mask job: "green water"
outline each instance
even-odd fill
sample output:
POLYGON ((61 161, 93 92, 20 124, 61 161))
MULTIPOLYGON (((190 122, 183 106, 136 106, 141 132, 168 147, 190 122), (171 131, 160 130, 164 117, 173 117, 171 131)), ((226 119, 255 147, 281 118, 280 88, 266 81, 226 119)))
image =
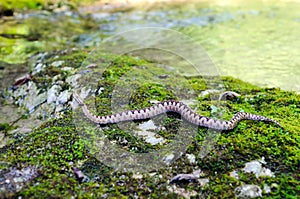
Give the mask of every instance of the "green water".
MULTIPOLYGON (((18 63, 25 62, 29 56, 40 51, 62 50, 75 47, 82 49, 101 46, 102 40, 117 33, 141 27, 162 27, 180 31, 188 35, 204 48, 211 58, 218 70, 218 75, 233 76, 260 86, 279 87, 286 90, 292 90, 300 92, 300 14, 300 3, 291 2, 261 1, 256 0, 249 3, 237 1, 226 3, 207 3, 189 4, 161 7, 150 10, 131 10, 126 12, 98 13, 94 12, 88 15, 82 11, 79 16, 76 12, 70 13, 29 13, 16 19, 2 20, 0 24, 0 34, 20 34, 24 38, 12 38, 0 37, 0 60, 12 63, 18 63)), ((5 70, 2 75, 10 72, 5 70)))
POLYGON ((235 19, 229 22, 216 24, 205 27, 189 27, 184 29, 184 31, 199 42, 206 49, 219 70, 221 75, 226 75, 233 76, 252 83, 263 86, 278 87, 288 90, 293 90, 300 92, 300 23, 300 3, 278 3, 274 4, 270 2, 262 3, 252 3, 253 4, 244 5, 239 4, 234 6, 217 7, 212 9, 221 12, 228 12, 234 14, 235 19))

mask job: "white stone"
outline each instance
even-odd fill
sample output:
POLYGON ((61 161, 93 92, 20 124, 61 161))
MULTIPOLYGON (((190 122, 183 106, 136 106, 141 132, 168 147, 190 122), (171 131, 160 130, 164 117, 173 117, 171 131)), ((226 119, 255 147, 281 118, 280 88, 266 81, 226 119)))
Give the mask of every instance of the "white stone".
POLYGON ((230 172, 230 176, 236 179, 239 179, 239 175, 238 175, 237 171, 233 170, 235 171, 230 172))
POLYGON ((145 142, 152 144, 150 145, 154 145, 158 144, 163 143, 164 139, 161 137, 158 138, 154 137, 147 137, 145 140, 145 142))
POLYGON ((208 89, 206 90, 205 90, 201 92, 201 96, 203 96, 203 97, 207 95, 213 93, 217 93, 221 91, 214 89, 208 89))
POLYGON ((188 159, 190 164, 195 164, 196 163, 196 159, 195 155, 191 154, 186 154, 187 159, 188 159))
POLYGON ((237 187, 234 191, 237 198, 251 198, 262 197, 262 191, 259 186, 255 185, 246 185, 248 184, 237 187))
POLYGON ((57 105, 60 104, 65 104, 70 99, 71 95, 71 94, 68 90, 64 90, 66 91, 61 92, 57 99, 56 103, 57 105))
POLYGON ((149 121, 141 123, 137 128, 141 130, 135 131, 135 134, 144 138, 145 142, 152 144, 150 145, 163 144, 165 140, 165 139, 159 135, 152 131, 159 128, 154 124, 155 123, 151 120, 149 120, 149 121))
POLYGON ((58 95, 60 90, 61 90, 61 87, 58 85, 54 85, 48 90, 47 97, 47 103, 49 104, 53 102, 56 102, 57 100, 58 95))
POLYGON ((262 166, 262 162, 264 162, 264 159, 260 160, 256 160, 246 163, 244 168, 242 170, 247 173, 254 173, 258 179, 258 177, 266 176, 270 177, 274 177, 274 173, 269 169, 262 166))
POLYGON ((46 64, 42 63, 37 63, 37 64, 32 72, 32 75, 34 75, 42 71, 46 66, 46 64))
POLYGON ((193 190, 187 190, 183 188, 179 187, 175 186, 177 185, 173 185, 171 186, 167 186, 168 191, 173 192, 171 193, 175 193, 180 196, 186 198, 190 198, 197 195, 197 192, 193 190))
POLYGON ((141 174, 134 174, 133 173, 132 178, 137 179, 142 179, 143 177, 143 175, 141 174))
POLYGON ((65 62, 61 60, 59 61, 54 61, 51 65, 55 67, 59 67, 60 66, 65 62))
POLYGON ((69 71, 74 69, 71 67, 63 67, 62 70, 65 71, 69 71))
POLYGON ((75 88, 77 88, 79 86, 78 83, 78 78, 79 80, 82 75, 80 74, 76 74, 71 76, 70 76, 66 78, 66 82, 71 85, 75 88))
POLYGON ((271 191, 271 187, 266 184, 266 186, 265 184, 263 189, 265 193, 270 193, 271 191))
POLYGON ((141 123, 142 124, 139 124, 138 128, 142 130, 153 130, 157 129, 157 127, 152 120, 149 120, 149 121, 141 123))
POLYGON ((209 182, 209 178, 201 178, 203 179, 198 179, 198 181, 200 185, 201 187, 202 185, 202 187, 207 185, 209 182))
POLYGON ((174 159, 175 155, 173 154, 170 154, 166 155, 163 159, 163 160, 167 165, 171 164, 174 159))

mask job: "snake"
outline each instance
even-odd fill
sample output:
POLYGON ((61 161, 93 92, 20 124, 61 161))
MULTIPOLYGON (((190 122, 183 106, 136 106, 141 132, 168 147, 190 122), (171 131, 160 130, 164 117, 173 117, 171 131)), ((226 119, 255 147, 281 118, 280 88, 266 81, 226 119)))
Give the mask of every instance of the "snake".
POLYGON ((182 118, 192 124, 199 126, 217 130, 230 130, 234 129, 241 120, 250 120, 267 122, 274 123, 282 128, 281 124, 274 120, 267 117, 250 113, 242 112, 237 112, 229 121, 221 120, 200 115, 195 112, 187 105, 182 102, 174 100, 169 100, 161 102, 149 107, 143 109, 131 110, 126 111, 114 114, 103 116, 98 116, 91 113, 87 106, 79 95, 73 92, 73 98, 77 101, 78 105, 82 107, 82 110, 84 114, 88 119, 97 124, 103 125, 123 122, 135 120, 142 120, 152 118, 158 115, 163 114, 169 112, 174 112, 180 114, 182 118))

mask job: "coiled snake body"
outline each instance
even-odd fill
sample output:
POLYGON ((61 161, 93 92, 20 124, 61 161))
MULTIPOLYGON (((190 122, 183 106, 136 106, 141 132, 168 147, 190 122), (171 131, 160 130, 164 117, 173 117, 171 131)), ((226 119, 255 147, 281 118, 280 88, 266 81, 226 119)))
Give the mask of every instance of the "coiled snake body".
POLYGON ((282 128, 280 124, 276 121, 267 117, 262 116, 249 113, 241 112, 236 113, 229 121, 219 120, 212 118, 202 116, 196 113, 188 106, 181 102, 172 100, 161 102, 153 106, 144 109, 136 110, 131 110, 115 114, 104 116, 99 116, 93 115, 83 101, 77 94, 73 93, 73 96, 78 103, 81 107, 86 117, 90 119, 93 122, 99 124, 107 124, 116 123, 133 120, 139 120, 151 118, 160 114, 168 112, 175 112, 181 114, 182 118, 191 123, 196 125, 218 130, 230 130, 236 127, 237 124, 242 120, 254 120, 258 121, 271 122, 276 124, 282 128))

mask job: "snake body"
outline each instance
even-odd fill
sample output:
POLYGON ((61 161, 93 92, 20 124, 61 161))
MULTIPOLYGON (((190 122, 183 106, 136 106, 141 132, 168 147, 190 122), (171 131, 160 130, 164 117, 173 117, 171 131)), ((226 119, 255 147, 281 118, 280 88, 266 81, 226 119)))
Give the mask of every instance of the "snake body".
POLYGON ((73 96, 74 98, 82 108, 85 115, 88 118, 93 122, 99 124, 109 124, 122 122, 126 121, 147 119, 168 112, 175 112, 181 114, 182 118, 191 123, 195 125, 209 128, 219 130, 230 130, 235 128, 238 123, 242 120, 253 120, 267 122, 271 122, 276 124, 282 128, 280 124, 276 121, 267 117, 253 114, 244 112, 239 112, 234 115, 229 121, 219 120, 200 115, 194 112, 190 107, 183 103, 175 100, 170 100, 158 103, 150 107, 138 110, 131 110, 110 115, 104 116, 97 116, 91 113, 86 105, 83 101, 78 95, 74 93, 73 96))

